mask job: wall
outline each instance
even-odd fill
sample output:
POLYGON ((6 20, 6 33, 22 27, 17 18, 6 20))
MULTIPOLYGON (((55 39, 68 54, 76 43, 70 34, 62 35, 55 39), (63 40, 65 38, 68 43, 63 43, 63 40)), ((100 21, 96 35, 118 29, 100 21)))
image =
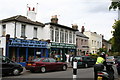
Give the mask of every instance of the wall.
POLYGON ((89 36, 88 46, 89 44, 89 52, 94 53, 97 53, 98 49, 101 48, 102 48, 102 35, 100 35, 96 33, 88 31, 84 32, 84 33, 88 38, 89 36), (93 51, 94 51, 95 52, 93 52, 93 51))
MULTIPOLYGON (((5 57, 6 47, 6 37, 0 37, 0 48, 3 48, 3 54, 5 57)), ((0 54, 1 54, 1 53, 0 52, 0 54)))
POLYGON ((88 39, 86 38, 77 36, 76 39, 77 37, 76 41, 77 49, 77 55, 83 55, 82 52, 83 51, 87 52, 88 50, 89 52, 89 48, 87 48, 88 44, 88 39), (83 46, 86 46, 86 48, 81 47, 83 46), (84 42, 81 41, 82 39, 83 41, 84 42), (81 50, 81 51, 80 52, 80 50, 81 50))

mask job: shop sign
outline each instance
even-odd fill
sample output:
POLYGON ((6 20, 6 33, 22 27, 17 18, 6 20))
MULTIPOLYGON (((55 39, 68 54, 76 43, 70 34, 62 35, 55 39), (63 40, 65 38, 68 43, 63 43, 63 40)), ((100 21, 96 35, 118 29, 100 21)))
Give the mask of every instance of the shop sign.
POLYGON ((59 43, 51 43, 51 47, 62 48, 70 48, 75 49, 76 48, 75 45, 71 44, 59 43))
POLYGON ((40 48, 46 48, 48 43, 43 41, 38 41, 30 40, 16 39, 10 38, 9 45, 9 46, 14 47, 27 47, 40 48))

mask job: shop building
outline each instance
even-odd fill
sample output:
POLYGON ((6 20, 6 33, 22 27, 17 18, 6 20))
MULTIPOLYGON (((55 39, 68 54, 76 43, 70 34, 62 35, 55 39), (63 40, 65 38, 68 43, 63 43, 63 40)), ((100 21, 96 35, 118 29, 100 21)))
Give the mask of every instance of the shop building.
POLYGON ((49 56, 47 46, 48 42, 45 42, 48 40, 40 41, 43 39, 44 33, 43 35, 43 30, 44 24, 40 22, 34 21, 30 19, 27 17, 19 15, 15 16, 5 19, 1 20, 0 21, 1 21, 0 26, 0 47, 2 50, 3 55, 8 57, 13 60, 17 62, 24 62, 30 60, 31 60, 36 57, 47 57, 49 56))
POLYGON ((73 28, 70 28, 70 27, 59 24, 58 25, 58 20, 57 15, 53 16, 52 15, 51 22, 45 24, 44 31, 45 33, 46 31, 46 33, 43 39, 49 39, 50 41, 49 45, 50 57, 55 57, 59 60, 66 61, 68 61, 68 57, 67 59, 65 58, 73 55, 76 55, 76 35, 75 33, 77 30, 73 28))

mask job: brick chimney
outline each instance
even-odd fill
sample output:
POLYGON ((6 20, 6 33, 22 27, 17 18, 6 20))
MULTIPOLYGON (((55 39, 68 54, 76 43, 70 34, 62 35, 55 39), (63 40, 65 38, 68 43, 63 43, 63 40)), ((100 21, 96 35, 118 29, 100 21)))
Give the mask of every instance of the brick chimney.
POLYGON ((56 23, 57 25, 58 21, 57 15, 53 15, 55 16, 52 16, 51 21, 51 23, 56 23))
POLYGON ((85 29, 84 26, 82 26, 81 31, 81 33, 84 33, 85 29))
POLYGON ((76 30, 78 30, 78 25, 76 24, 72 24, 72 28, 76 30))

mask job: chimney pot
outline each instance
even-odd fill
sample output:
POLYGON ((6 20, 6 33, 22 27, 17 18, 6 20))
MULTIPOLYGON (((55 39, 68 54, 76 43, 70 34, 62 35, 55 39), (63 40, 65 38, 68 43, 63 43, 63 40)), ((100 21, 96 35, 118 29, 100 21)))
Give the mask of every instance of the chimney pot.
POLYGON ((82 26, 81 31, 81 33, 84 33, 85 29, 84 26, 82 26))
POLYGON ((72 24, 72 28, 76 30, 78 30, 78 25, 76 24, 72 24))
POLYGON ((53 15, 55 16, 52 16, 51 21, 52 23, 56 23, 57 25, 58 21, 57 15, 53 15))

